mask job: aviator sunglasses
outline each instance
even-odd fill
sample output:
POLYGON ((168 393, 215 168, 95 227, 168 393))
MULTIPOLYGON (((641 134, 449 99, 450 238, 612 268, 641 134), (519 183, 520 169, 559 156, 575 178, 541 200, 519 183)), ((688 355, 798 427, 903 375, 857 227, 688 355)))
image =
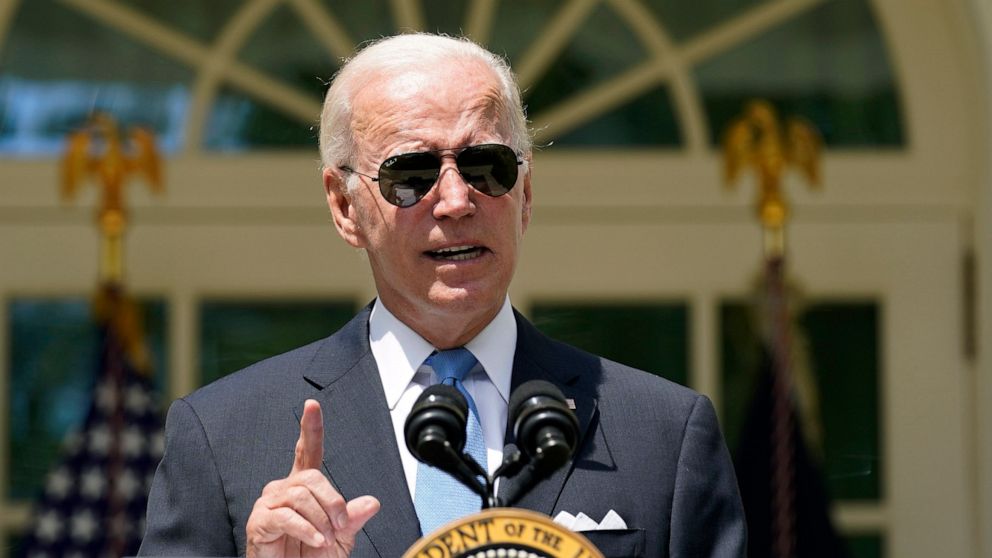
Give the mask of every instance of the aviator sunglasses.
POLYGON ((500 144, 483 144, 469 147, 442 149, 396 155, 388 158, 381 165, 377 177, 358 172, 348 166, 339 166, 340 170, 360 175, 378 183, 381 194, 386 201, 401 208, 413 206, 430 191, 439 178, 442 165, 441 151, 459 151, 455 157, 457 168, 463 179, 476 190, 489 196, 497 197, 507 193, 514 187, 518 174, 518 168, 523 162, 510 147, 500 144))

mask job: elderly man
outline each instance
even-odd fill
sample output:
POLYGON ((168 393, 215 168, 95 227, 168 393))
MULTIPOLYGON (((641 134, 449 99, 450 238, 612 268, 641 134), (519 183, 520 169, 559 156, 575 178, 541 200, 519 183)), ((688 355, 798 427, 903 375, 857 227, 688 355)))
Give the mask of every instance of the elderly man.
POLYGON ((174 402, 168 415, 166 453, 152 486, 142 555, 355 556, 397 557, 422 535, 456 516, 479 508, 478 498, 446 485, 433 469, 415 461, 403 441, 403 423, 419 393, 442 377, 468 396, 470 407, 467 449, 492 473, 513 435, 506 426, 510 392, 528 379, 554 382, 572 402, 581 425, 577 453, 568 464, 525 494, 518 505, 552 515, 583 513, 598 521, 612 510, 627 527, 586 533, 607 556, 743 556, 746 534, 735 479, 710 402, 688 389, 547 339, 511 308, 507 294, 532 212, 531 148, 517 85, 506 62, 469 41, 418 33, 385 39, 365 48, 340 71, 326 95, 321 126, 324 189, 335 227, 346 243, 367 252, 379 297, 340 331, 326 339, 252 366, 174 402))

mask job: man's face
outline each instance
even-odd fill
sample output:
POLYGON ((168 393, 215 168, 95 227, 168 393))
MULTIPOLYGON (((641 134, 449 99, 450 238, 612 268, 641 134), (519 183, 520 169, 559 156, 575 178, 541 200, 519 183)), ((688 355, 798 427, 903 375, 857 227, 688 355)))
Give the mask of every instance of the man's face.
MULTIPOLYGON (((333 212, 337 203, 344 222, 334 217, 340 233, 352 245, 367 250, 380 299, 398 317, 434 343, 430 329, 447 322, 475 335, 499 312, 514 272, 523 235, 529 221, 531 200, 529 165, 521 166, 515 187, 508 193, 494 198, 474 190, 459 174, 453 151, 442 152, 442 167, 437 183, 418 203, 401 209, 385 201, 376 184, 364 176, 345 204, 334 193, 335 183, 342 188, 348 174, 333 168, 325 171, 325 185, 333 212), (444 250, 459 249, 451 255, 444 250)), ((380 76, 362 89, 353 100, 353 127, 358 156, 354 170, 375 177, 383 160, 399 154, 493 143, 508 144, 509 138, 500 133, 507 127, 497 120, 504 111, 498 83, 489 67, 475 60, 455 62, 440 68, 414 69, 397 76, 380 76)))

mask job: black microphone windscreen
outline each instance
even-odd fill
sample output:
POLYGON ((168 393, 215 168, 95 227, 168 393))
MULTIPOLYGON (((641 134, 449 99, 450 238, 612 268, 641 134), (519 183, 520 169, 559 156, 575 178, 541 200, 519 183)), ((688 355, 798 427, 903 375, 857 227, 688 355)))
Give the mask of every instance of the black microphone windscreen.
POLYGON ((520 407, 528 400, 534 397, 542 396, 551 398, 565 405, 565 400, 564 396, 557 386, 549 382, 542 380, 531 380, 519 386, 511 395, 508 405, 508 415, 512 422, 519 415, 520 407))
POLYGON ((469 413, 466 397, 454 387, 442 384, 436 384, 425 389, 415 402, 405 422, 404 434, 408 449, 419 461, 427 461, 431 464, 437 466, 434 462, 429 461, 433 455, 437 460, 443 457, 441 453, 446 453, 442 446, 449 443, 458 453, 463 449, 465 437, 465 427, 469 413))
POLYGON ((508 407, 508 416, 516 443, 525 456, 505 467, 507 477, 518 474, 504 495, 503 505, 513 505, 518 498, 540 481, 568 462, 576 449, 579 425, 576 416, 570 409, 561 391, 554 385, 546 381, 532 380, 517 387, 511 395, 508 407))
POLYGON ((511 396, 509 407, 509 417, 516 442, 526 454, 540 461, 534 465, 556 468, 567 460, 574 450, 578 434, 578 420, 569 408, 561 391, 551 383, 539 380, 534 380, 525 383, 517 388, 511 396))
POLYGON ((485 476, 485 470, 463 453, 465 443, 468 406, 465 396, 454 387, 442 384, 427 387, 415 403, 406 420, 404 427, 405 442, 412 455, 418 460, 448 473, 481 497, 484 503, 489 502, 491 496, 476 475, 485 476))

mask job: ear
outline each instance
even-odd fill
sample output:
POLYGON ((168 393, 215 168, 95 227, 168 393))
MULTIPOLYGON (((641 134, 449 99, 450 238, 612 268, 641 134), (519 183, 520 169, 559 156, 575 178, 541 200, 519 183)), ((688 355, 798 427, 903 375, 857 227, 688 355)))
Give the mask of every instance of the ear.
POLYGON ((523 178, 522 220, 522 232, 526 232, 531 219, 532 203, 531 176, 531 159, 529 153, 526 159, 526 171, 523 178))
POLYGON ((348 244, 356 248, 366 248, 366 241, 358 220, 358 213, 352 199, 352 194, 348 192, 346 178, 343 172, 336 168, 324 168, 322 175, 326 198, 337 232, 348 244))

